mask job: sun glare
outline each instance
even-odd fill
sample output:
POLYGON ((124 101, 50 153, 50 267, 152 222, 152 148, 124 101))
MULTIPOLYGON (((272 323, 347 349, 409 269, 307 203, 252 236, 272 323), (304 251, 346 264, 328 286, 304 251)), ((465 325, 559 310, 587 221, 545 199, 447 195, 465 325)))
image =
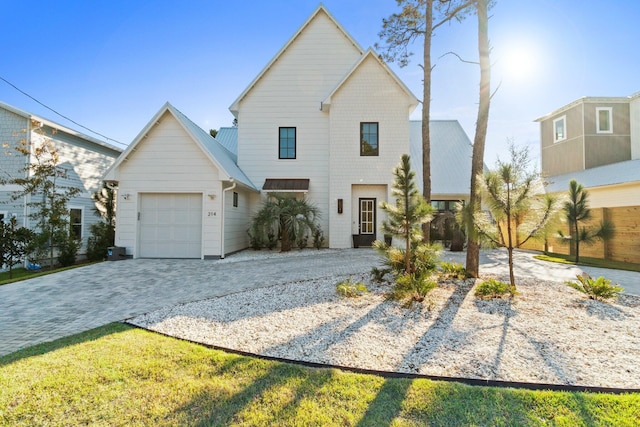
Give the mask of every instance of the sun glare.
POLYGON ((506 48, 501 56, 498 60, 502 72, 502 76, 505 80, 522 83, 531 80, 539 70, 539 58, 537 58, 537 53, 534 47, 526 43, 514 43, 506 48))

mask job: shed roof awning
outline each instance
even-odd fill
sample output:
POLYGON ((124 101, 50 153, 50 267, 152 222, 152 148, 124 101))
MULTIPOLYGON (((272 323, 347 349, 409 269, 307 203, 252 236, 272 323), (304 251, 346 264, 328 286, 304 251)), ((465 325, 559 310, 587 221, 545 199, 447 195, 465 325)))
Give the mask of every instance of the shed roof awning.
POLYGON ((274 192, 308 192, 310 179, 266 179, 264 184, 262 188, 263 191, 274 192))

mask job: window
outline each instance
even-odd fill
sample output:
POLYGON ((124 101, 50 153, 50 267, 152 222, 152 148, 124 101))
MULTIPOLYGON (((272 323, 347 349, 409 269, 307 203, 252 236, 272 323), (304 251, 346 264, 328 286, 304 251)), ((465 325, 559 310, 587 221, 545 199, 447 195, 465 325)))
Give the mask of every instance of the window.
POLYGON ((432 207, 437 211, 446 211, 447 209, 446 204, 447 202, 446 201, 438 200, 432 200, 431 203, 432 207))
POLYGON ((296 159, 296 127, 279 127, 279 159, 296 159))
POLYGON ((237 192, 233 192, 233 207, 238 207, 238 194, 237 192))
POLYGON ((566 116, 563 116, 553 121, 554 142, 562 141, 566 139, 566 116))
POLYGON ((360 156, 378 156, 379 152, 378 137, 378 123, 362 122, 360 125, 360 156))
POLYGON ((596 109, 596 125, 597 133, 613 133, 612 126, 612 107, 601 107, 596 109))
POLYGON ((69 218, 72 236, 79 240, 82 238, 82 212, 83 212, 81 208, 71 208, 70 211, 69 218))

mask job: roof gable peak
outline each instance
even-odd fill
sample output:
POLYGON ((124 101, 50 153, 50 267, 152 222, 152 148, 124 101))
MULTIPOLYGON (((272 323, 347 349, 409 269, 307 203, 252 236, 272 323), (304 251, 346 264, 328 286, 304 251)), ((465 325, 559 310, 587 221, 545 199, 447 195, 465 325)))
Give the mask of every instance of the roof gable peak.
POLYGON ((305 21, 285 44, 275 55, 231 105, 229 108, 233 115, 237 117, 240 103, 262 78, 274 64, 289 48, 295 41, 309 26, 320 14, 325 14, 328 18, 336 27, 351 43, 361 54, 365 52, 357 42, 343 27, 326 8, 321 2, 310 16, 305 21))

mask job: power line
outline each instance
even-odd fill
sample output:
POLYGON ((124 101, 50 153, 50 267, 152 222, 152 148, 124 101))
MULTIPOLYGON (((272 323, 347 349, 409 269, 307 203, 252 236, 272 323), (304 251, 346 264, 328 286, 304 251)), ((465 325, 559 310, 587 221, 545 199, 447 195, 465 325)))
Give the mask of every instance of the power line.
POLYGON ((111 138, 110 138, 83 125, 60 113, 54 109, 46 105, 34 97, 19 88, 1 76, 0 75, 0 79, 12 87, 16 90, 59 116, 92 133, 98 135, 107 140, 114 142, 123 146, 127 146, 128 145, 111 138))

